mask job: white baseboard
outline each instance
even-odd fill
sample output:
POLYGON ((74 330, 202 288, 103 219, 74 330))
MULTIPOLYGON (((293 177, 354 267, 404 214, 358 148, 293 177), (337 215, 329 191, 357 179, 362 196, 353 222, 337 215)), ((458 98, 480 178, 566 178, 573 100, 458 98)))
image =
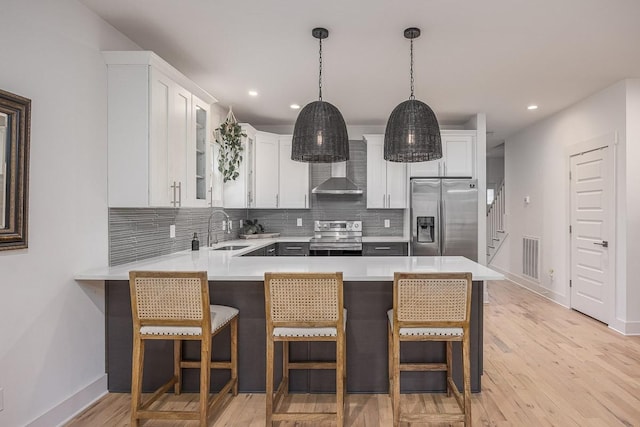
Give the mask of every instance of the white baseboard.
POLYGON ((611 322, 608 327, 618 332, 627 336, 635 336, 640 335, 640 321, 627 321, 616 319, 615 322, 611 322))
POLYGON ((105 373, 96 380, 63 401, 51 409, 28 424, 27 427, 40 427, 61 426, 70 420, 107 393, 107 375, 105 373))
POLYGON ((517 285, 535 293, 545 298, 566 308, 569 308, 566 297, 555 292, 521 276, 513 274, 507 271, 493 265, 488 267, 501 273, 505 276, 505 279, 517 285))

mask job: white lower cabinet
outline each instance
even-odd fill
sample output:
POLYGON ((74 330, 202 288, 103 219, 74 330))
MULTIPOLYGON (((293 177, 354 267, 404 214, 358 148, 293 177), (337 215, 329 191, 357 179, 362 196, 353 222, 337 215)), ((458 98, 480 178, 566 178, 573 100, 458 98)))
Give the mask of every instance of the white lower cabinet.
POLYGON ((464 131, 442 130, 441 133, 443 157, 439 160, 411 163, 409 167, 409 173, 410 177, 475 177, 475 131, 464 131))
POLYGON ((384 159, 384 135, 364 135, 367 147, 367 208, 384 209, 392 208, 395 209, 403 209, 407 207, 406 185, 407 185, 406 165, 403 163, 389 162, 384 159))
POLYGON ((130 52, 104 52, 108 79, 108 194, 110 207, 177 207, 206 205, 206 193, 208 170, 202 175, 202 167, 207 167, 207 138, 210 104, 216 102, 214 98, 200 89, 177 70, 151 52, 145 51, 130 52), (199 133, 196 127, 197 108, 206 112, 199 114, 199 122, 205 130, 199 133), (204 152, 203 162, 196 161, 197 149, 204 152), (197 97, 186 86, 199 93, 197 97), (196 142, 200 136, 201 143, 196 142))

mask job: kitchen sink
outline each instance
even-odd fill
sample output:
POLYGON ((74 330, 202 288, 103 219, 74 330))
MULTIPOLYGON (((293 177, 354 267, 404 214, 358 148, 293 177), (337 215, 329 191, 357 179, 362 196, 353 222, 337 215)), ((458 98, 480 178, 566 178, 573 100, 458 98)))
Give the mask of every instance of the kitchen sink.
POLYGON ((249 247, 248 245, 228 245, 219 247, 215 248, 212 248, 212 250, 223 250, 227 251, 243 249, 249 247))

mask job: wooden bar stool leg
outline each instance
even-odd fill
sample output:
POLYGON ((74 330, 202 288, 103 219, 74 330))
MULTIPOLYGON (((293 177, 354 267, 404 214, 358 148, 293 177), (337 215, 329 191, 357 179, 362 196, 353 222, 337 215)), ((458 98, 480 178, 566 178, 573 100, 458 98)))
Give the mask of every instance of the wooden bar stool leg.
POLYGON ((210 382, 210 376, 211 368, 210 370, 211 358, 211 335, 202 338, 201 344, 200 377, 200 394, 199 398, 200 426, 205 427, 207 426, 209 400, 210 382))
POLYGON ((343 386, 344 392, 345 397, 347 393, 347 347, 346 336, 344 337, 343 356, 343 365, 342 363, 343 369, 343 382, 344 388, 343 386))
POLYGON ((463 398, 464 404, 464 425, 467 427, 471 427, 471 396, 470 373, 470 340, 468 331, 465 331, 462 345, 463 373, 463 382, 464 394, 463 398))
POLYGON ((285 396, 289 394, 289 353, 290 345, 288 341, 283 341, 282 344, 283 363, 282 380, 284 383, 283 393, 285 396))
POLYGON ((238 317, 236 316, 232 321, 230 326, 231 328, 231 375, 234 385, 232 391, 232 396, 237 396, 238 392, 238 317))
POLYGON ((391 399, 393 392, 392 388, 393 380, 393 340, 391 328, 388 322, 387 324, 388 326, 388 388, 389 386, 388 393, 391 399))
POLYGON ((266 398, 266 426, 272 426, 273 402, 273 393, 274 383, 273 374, 274 352, 274 343, 271 337, 267 337, 266 360, 266 392, 265 390, 266 398))
POLYGON ((336 343, 336 405, 337 427, 342 427, 344 424, 344 354, 345 346, 344 339, 339 338, 336 343))
POLYGON ((452 342, 447 340, 446 345, 446 353, 447 375, 447 397, 451 397, 451 392, 450 381, 452 381, 452 342))
POLYGON ((174 392, 177 396, 181 393, 181 389, 182 377, 181 373, 182 371, 181 367, 182 357, 182 340, 174 340, 174 377, 176 378, 176 382, 174 386, 174 392))
POLYGON ((139 426, 138 412, 141 406, 142 392, 143 365, 144 355, 144 341, 138 337, 134 337, 134 341, 132 363, 132 387, 131 389, 132 397, 131 425, 136 427, 139 426))
POLYGON ((393 340, 393 387, 392 400, 393 422, 394 427, 398 427, 400 420, 400 344, 399 337, 394 333, 393 340))

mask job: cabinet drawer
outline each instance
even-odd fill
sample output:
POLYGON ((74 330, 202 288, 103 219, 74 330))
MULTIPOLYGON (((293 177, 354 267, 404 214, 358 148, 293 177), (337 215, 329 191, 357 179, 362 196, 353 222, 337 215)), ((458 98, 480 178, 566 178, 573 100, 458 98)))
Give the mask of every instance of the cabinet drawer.
POLYGON ((408 248, 407 243, 403 242, 370 242, 366 243, 363 243, 363 256, 406 256, 408 253, 408 248))
POLYGON ((278 256, 309 256, 309 244, 305 242, 292 242, 290 243, 277 243, 277 250, 278 256))

